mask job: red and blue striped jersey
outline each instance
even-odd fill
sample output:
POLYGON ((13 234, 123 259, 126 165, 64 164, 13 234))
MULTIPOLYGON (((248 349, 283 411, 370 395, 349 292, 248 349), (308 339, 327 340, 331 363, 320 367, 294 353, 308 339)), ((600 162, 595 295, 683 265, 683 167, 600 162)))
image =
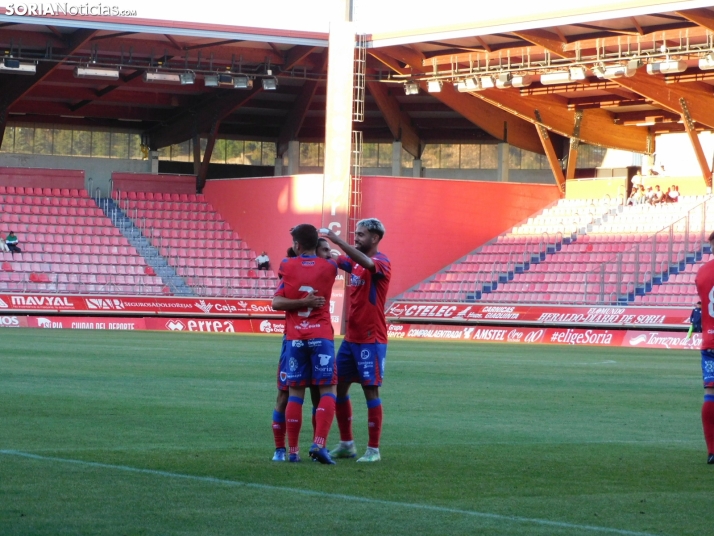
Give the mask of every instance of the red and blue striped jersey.
POLYGON ((314 290, 316 295, 324 297, 326 301, 325 305, 317 309, 291 310, 286 312, 286 334, 287 340, 304 340, 316 338, 333 339, 334 333, 331 322, 329 307, 332 290, 337 273, 337 265, 333 260, 312 256, 301 256, 293 258, 285 258, 281 263, 279 269, 280 283, 274 295, 292 299, 300 299, 305 297, 310 291, 314 290))
POLYGON ((376 269, 374 274, 346 256, 340 256, 337 260, 339 268, 350 274, 348 281, 349 306, 347 320, 346 341, 356 343, 387 343, 387 329, 385 315, 385 303, 391 275, 391 264, 387 256, 379 252, 372 258, 376 269))

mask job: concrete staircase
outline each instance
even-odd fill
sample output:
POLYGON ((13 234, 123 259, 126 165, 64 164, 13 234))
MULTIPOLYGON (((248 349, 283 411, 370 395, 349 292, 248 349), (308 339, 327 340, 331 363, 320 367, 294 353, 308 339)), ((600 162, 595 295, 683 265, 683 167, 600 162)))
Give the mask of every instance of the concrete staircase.
POLYGON ((100 198, 97 203, 103 211, 137 251, 141 255, 146 259, 147 264, 152 268, 174 295, 179 296, 196 296, 193 291, 168 263, 155 247, 153 247, 131 220, 117 205, 111 198, 100 198))

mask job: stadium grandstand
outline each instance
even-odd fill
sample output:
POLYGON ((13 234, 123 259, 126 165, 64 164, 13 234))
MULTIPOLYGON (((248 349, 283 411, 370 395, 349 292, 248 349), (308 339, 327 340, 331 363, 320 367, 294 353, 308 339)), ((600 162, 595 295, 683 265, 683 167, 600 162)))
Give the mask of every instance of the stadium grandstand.
POLYGON ((618 10, 578 8, 543 13, 526 21, 516 17, 505 24, 453 25, 422 31, 364 30, 353 22, 331 32, 284 30, 105 16, 0 14, 0 39, 4 52, 0 81, 0 179, 3 232, 16 231, 24 253, 3 253, 0 288, 7 292, 268 298, 277 281, 275 270, 258 270, 254 258, 264 249, 276 264, 285 253, 284 229, 301 220, 348 230, 363 214, 378 214, 390 230, 390 256, 397 267, 390 297, 394 300, 587 304, 690 304, 693 273, 710 252, 703 237, 712 225, 710 204, 714 117, 711 105, 714 11, 693 2, 678 2, 676 10, 664 11, 643 2, 618 10), (628 205, 633 183, 679 189, 677 203, 628 205), (426 260, 414 245, 416 236, 439 244, 426 260))

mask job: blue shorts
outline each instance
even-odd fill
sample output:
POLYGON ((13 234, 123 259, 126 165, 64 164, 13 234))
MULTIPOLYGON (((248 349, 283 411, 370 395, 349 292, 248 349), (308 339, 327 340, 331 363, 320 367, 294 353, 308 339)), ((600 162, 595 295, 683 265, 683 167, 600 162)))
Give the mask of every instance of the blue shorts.
POLYGON ((341 344, 337 356, 337 365, 339 376, 339 383, 359 383, 364 386, 381 386, 384 372, 387 348, 387 344, 375 343, 352 343, 345 340, 341 344))
POLYGON ((334 356, 334 341, 321 338, 305 340, 286 340, 286 349, 284 361, 280 373, 280 378, 285 377, 285 383, 292 387, 302 387, 310 385, 335 385, 337 381, 337 369, 334 356))
POLYGON ((284 335, 282 342, 280 357, 277 372, 277 389, 280 391, 288 391, 287 378, 287 374, 284 369, 287 353, 288 344, 284 335))
POLYGON ((701 363, 702 369, 703 383, 705 388, 714 388, 714 350, 701 350, 701 363))

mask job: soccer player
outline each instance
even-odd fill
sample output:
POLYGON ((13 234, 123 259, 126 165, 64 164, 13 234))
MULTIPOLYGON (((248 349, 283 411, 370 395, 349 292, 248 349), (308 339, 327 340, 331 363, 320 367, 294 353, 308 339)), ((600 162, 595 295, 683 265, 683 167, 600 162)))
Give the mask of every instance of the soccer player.
MULTIPOLYGON (((288 402, 288 386, 286 382, 286 374, 280 374, 286 357, 287 351, 286 335, 283 335, 282 347, 277 372, 277 386, 278 392, 275 407, 273 411, 273 417, 272 426, 275 444, 275 450, 272 461, 281 462, 286 461, 286 437, 285 412, 288 402)), ((316 252, 317 256, 326 259, 331 258, 331 252, 329 244, 325 238, 319 238, 316 252)), ((315 430, 315 415, 319 404, 320 396, 319 387, 310 385, 311 398, 313 407, 312 412, 313 430, 315 430)), ((291 246, 287 251, 287 257, 289 258, 297 256, 291 246)))
MULTIPOLYGON (((708 451, 707 464, 714 464, 714 260, 710 260, 699 269, 695 281, 697 291, 702 304, 702 330, 701 361, 704 389, 704 399, 701 414, 704 436, 708 451)), ((714 231, 709 236, 709 244, 714 252, 714 231)))
POLYGON ((340 433, 340 444, 329 453, 336 458, 351 458, 357 456, 352 431, 352 410, 349 394, 350 385, 354 382, 361 383, 368 409, 368 426, 369 440, 366 452, 357 462, 378 462, 381 458, 379 450, 383 413, 379 390, 383 377, 387 346, 387 330, 384 312, 386 297, 391 276, 391 264, 387 257, 377 250, 386 230, 378 219, 371 218, 358 221, 355 233, 355 247, 351 246, 331 231, 324 235, 347 255, 338 257, 337 262, 339 267, 350 274, 349 285, 349 306, 346 335, 337 355, 338 381, 336 414, 340 433))
POLYGON ((290 462, 299 462, 299 436, 302 423, 302 407, 306 385, 319 386, 320 398, 316 413, 313 443, 309 451, 310 457, 324 464, 335 464, 325 446, 330 427, 334 418, 336 397, 337 370, 335 366, 333 332, 328 305, 337 272, 337 265, 333 260, 321 258, 315 255, 318 242, 317 228, 308 224, 301 224, 291 230, 296 257, 283 259, 279 271, 281 281, 273 299, 272 309, 286 311, 286 332, 287 352, 280 373, 289 387, 289 395, 285 413, 290 462))

